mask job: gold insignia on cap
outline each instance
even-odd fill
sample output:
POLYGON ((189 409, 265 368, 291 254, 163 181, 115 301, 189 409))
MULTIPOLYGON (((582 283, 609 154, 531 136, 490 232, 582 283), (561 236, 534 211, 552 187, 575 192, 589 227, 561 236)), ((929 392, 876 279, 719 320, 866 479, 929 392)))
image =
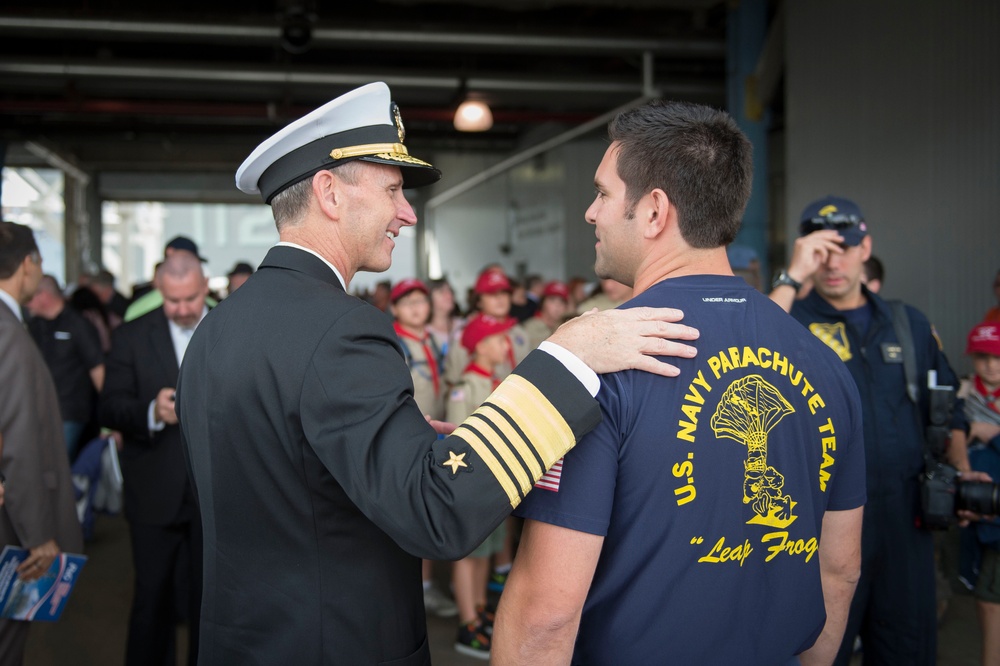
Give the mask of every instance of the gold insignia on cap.
POLYGON ((402 153, 378 153, 373 156, 383 159, 387 159, 422 166, 431 167, 432 165, 422 160, 413 157, 404 152, 402 153))
POLYGON ((359 157, 375 157, 427 167, 432 167, 429 163, 410 156, 406 147, 401 143, 379 143, 345 147, 332 150, 329 155, 335 160, 359 157))
POLYGON ((464 461, 467 451, 457 455, 454 451, 449 450, 450 459, 442 463, 442 467, 451 467, 451 471, 452 475, 457 475, 459 467, 468 467, 468 464, 464 461))
POLYGON ((833 204, 829 204, 820 209, 818 213, 819 215, 824 217, 832 214, 838 212, 838 208, 833 204))
POLYGON ((405 142, 405 130, 401 118, 399 107, 394 103, 392 103, 392 114, 400 143, 405 142))

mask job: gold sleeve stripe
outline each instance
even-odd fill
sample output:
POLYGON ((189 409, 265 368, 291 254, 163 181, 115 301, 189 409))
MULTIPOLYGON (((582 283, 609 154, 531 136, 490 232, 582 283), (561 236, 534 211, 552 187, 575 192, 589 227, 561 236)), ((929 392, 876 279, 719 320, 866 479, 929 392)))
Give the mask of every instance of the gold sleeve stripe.
POLYGON ((507 495, 512 507, 516 507, 520 502, 522 498, 510 475, 488 446, 482 440, 477 432, 469 426, 463 423, 451 434, 464 440, 486 464, 489 469, 507 495))
POLYGON ((529 492, 533 484, 542 474, 541 468, 535 460, 529 456, 530 463, 526 464, 525 455, 529 450, 521 435, 511 428, 502 415, 486 403, 469 418, 483 422, 476 429, 487 443, 499 454, 520 486, 522 494, 529 492))
POLYGON ((566 453, 576 440, 570 427, 546 397, 533 384, 517 374, 508 377, 498 389, 490 397, 489 402, 511 415, 521 415, 515 420, 527 438, 529 446, 538 453, 546 470, 566 453))
POLYGON ((532 478, 537 480, 546 470, 542 466, 543 462, 528 441, 522 430, 514 423, 509 415, 490 402, 486 402, 476 413, 494 427, 516 451, 528 473, 532 478))

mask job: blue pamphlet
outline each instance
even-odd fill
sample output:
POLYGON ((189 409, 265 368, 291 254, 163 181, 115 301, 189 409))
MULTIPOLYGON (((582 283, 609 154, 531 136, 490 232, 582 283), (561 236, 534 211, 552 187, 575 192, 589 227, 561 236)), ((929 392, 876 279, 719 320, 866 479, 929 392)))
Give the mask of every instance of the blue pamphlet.
POLYGON ((18 575, 16 569, 29 555, 29 550, 7 545, 0 555, 0 617, 19 620, 57 621, 74 586, 87 557, 83 555, 63 553, 54 560, 48 571, 37 579, 32 581, 22 580, 18 575))

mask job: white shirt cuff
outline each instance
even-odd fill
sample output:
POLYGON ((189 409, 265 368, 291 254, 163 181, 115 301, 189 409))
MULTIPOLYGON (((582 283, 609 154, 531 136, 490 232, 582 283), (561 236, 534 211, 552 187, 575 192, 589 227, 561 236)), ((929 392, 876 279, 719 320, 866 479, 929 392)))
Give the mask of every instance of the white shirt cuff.
POLYGON ((539 345, 538 349, 550 354, 581 382, 586 390, 595 398, 600 388, 600 381, 596 373, 573 353, 558 345, 546 340, 539 345))
POLYGON ((150 432, 158 432, 164 429, 166 424, 163 422, 157 422, 155 416, 155 400, 150 403, 148 410, 148 417, 147 421, 150 432))

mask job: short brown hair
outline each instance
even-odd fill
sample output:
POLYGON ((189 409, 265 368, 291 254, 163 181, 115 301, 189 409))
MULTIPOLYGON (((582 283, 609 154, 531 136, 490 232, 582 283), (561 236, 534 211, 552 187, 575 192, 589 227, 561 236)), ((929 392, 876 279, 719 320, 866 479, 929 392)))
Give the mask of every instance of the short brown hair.
POLYGON ((11 222, 3 221, 0 225, 0 279, 7 279, 13 276, 23 261, 25 257, 33 254, 38 255, 38 248, 32 230, 26 226, 11 222))
POLYGON ((637 108, 622 112, 609 123, 609 139, 618 143, 617 174, 625 183, 629 217, 640 199, 654 189, 662 189, 677 208, 681 235, 694 248, 712 248, 730 244, 739 230, 752 187, 752 145, 729 114, 703 105, 657 100, 637 108))

